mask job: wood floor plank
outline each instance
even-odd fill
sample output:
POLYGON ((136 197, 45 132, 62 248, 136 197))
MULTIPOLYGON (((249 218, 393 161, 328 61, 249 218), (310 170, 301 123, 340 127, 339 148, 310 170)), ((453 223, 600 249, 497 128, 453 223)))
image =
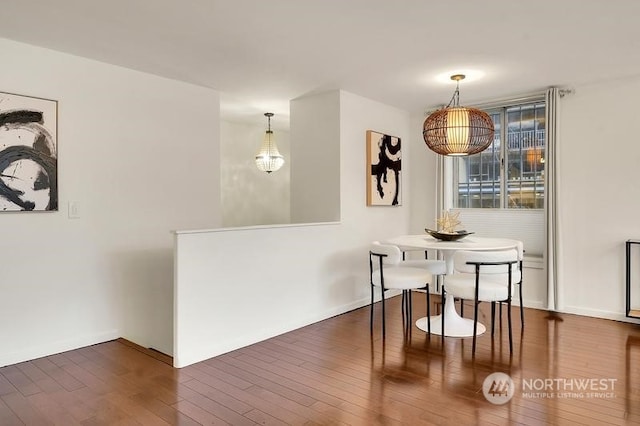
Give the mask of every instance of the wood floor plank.
POLYGON ((131 419, 120 407, 109 402, 103 393, 98 393, 90 388, 85 387, 73 391, 69 393, 70 397, 74 399, 77 405, 73 407, 82 413, 85 418, 80 422, 84 425, 107 424, 121 422, 125 422, 131 419))
POLYGON ((59 425, 69 425, 67 426, 81 425, 81 422, 75 418, 73 416, 64 406, 58 404, 54 398, 45 393, 39 393, 27 397, 28 401, 34 407, 44 416, 54 424, 59 425))
POLYGON ((34 360, 33 363, 66 390, 71 391, 85 387, 85 385, 70 375, 57 365, 47 358, 39 358, 41 359, 34 360))
MULTIPOLYGON (((250 391, 252 388, 245 390, 229 387, 224 390, 238 402, 244 401, 242 407, 242 414, 246 416, 252 409, 256 409, 272 418, 290 424, 300 424, 308 420, 285 407, 274 405, 265 400, 261 397, 250 391)), ((218 401, 237 412, 237 408, 230 406, 225 402, 228 398, 222 400, 220 391, 214 389, 207 385, 200 383, 196 379, 185 384, 200 393, 206 395, 211 399, 218 401)), ((292 401, 293 405, 300 405, 292 401)))
POLYGON ((117 358, 114 360, 106 356, 98 350, 102 346, 98 345, 94 345, 88 347, 77 349, 87 359, 79 364, 91 363, 93 365, 98 365, 103 369, 110 372, 110 374, 118 376, 130 373, 130 369, 126 368, 123 364, 120 359, 117 358))
MULTIPOLYGON (((18 389, 2 374, 0 374, 0 396, 1 396, 18 392, 18 389)), ((2 370, 7 367, 3 367, 2 370)))
MULTIPOLYGON (((256 385, 267 388, 284 397, 301 405, 309 406, 315 402, 316 400, 287 387, 282 386, 278 383, 254 376, 250 379, 254 382, 252 383, 242 380, 243 384, 248 382, 249 386, 235 387, 237 389, 246 390, 256 385)), ((218 373, 221 369, 214 369, 209 366, 203 366, 201 375, 194 375, 195 378, 208 385, 224 392, 229 388, 230 390, 228 382, 218 379, 218 373)))
POLYGON ((0 397, 0 425, 7 426, 23 426, 24 422, 8 407, 4 401, 0 397))
POLYGON ((128 415, 132 419, 144 426, 157 426, 170 425, 170 424, 145 407, 141 406, 131 399, 118 393, 112 392, 105 396, 105 399, 128 415))
POLYGON ((187 385, 191 382, 179 383, 179 391, 183 397, 183 401, 177 403, 175 407, 181 407, 185 405, 181 402, 187 401, 205 410, 215 416, 215 417, 233 425, 248 425, 255 424, 246 417, 194 390, 187 385))
POLYGON ((3 395, 1 398, 3 401, 21 421, 28 425, 43 425, 41 426, 53 425, 53 422, 51 421, 33 405, 19 392, 15 392, 15 393, 3 395))
MULTIPOLYGON (((176 410, 194 420, 199 425, 227 425, 228 423, 212 414, 212 413, 190 401, 186 400, 181 400, 174 405, 176 410)), ((253 421, 251 424, 255 424, 253 421)))
POLYGON ((138 425, 140 424, 117 405, 109 402, 106 398, 101 398, 96 404, 94 410, 94 414, 89 418, 80 422, 84 426, 110 425, 115 424, 125 424, 138 425))
POLYGON ((73 377, 85 386, 100 394, 104 394, 108 393, 110 389, 110 385, 105 382, 90 372, 84 369, 80 366, 75 364, 69 364, 62 367, 69 375, 73 377))
POLYGON ((157 399, 168 405, 171 405, 183 399, 179 392, 178 386, 181 382, 172 375, 169 377, 161 375, 150 378, 152 379, 139 384, 144 388, 144 393, 151 394, 157 399))
POLYGON ((378 418, 372 412, 370 416, 366 414, 362 417, 340 408, 339 406, 328 404, 322 401, 318 401, 311 406, 318 414, 316 421, 322 422, 326 421, 330 424, 361 425, 359 424, 376 424, 375 419, 378 421, 383 420, 380 424, 391 425, 400 423, 388 419, 378 418))
POLYGON ((248 401, 243 401, 243 399, 235 397, 235 395, 241 394, 246 391, 227 385, 220 386, 220 382, 213 380, 208 380, 205 376, 203 382, 197 378, 183 384, 190 389, 240 414, 244 414, 255 407, 248 401))
POLYGON ((93 396, 88 393, 79 397, 74 393, 61 388, 61 389, 55 392, 48 393, 47 396, 53 400, 58 405, 62 407, 77 421, 81 422, 94 416, 95 412, 94 403, 87 404, 87 398, 93 398, 93 396))
MULTIPOLYGON (((132 396, 130 399, 140 406, 151 412, 166 422, 172 425, 191 426, 195 426, 201 424, 188 415, 181 412, 174 406, 168 405, 158 399, 152 394, 145 393, 132 396)), ((182 399, 174 404, 177 405, 182 399)))
POLYGON ((254 409, 247 413, 247 417, 252 420, 257 424, 265 425, 278 426, 286 426, 292 424, 304 424, 302 423, 286 423, 263 412, 257 409, 254 409))
POLYGON ((199 379, 203 376, 208 376, 240 389, 245 389, 250 387, 254 384, 234 375, 230 374, 214 365, 210 365, 206 363, 199 363, 189 367, 190 368, 196 371, 189 372, 193 378, 199 379))
MULTIPOLYGON (((293 413, 305 419, 305 423, 315 420, 318 420, 318 412, 311 406, 301 405, 278 394, 257 386, 247 389, 247 392, 262 400, 271 406, 276 408, 276 410, 282 409, 293 413)), ((338 419, 327 416, 323 421, 338 421, 338 419)))
POLYGON ((2 374, 23 396, 27 396, 35 394, 42 392, 39 386, 35 383, 16 366, 8 366, 2 370, 2 374))
POLYGON ((28 377, 44 392, 49 393, 57 391, 63 388, 62 386, 52 378, 37 367, 34 363, 30 361, 28 362, 24 362, 16 365, 20 370, 22 372, 28 377))

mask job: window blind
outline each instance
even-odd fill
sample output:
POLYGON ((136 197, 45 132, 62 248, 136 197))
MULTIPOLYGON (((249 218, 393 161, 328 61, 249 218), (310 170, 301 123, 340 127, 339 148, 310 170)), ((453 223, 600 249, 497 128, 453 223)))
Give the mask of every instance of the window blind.
POLYGON ((458 228, 473 232, 478 236, 483 237, 508 238, 523 241, 525 250, 527 256, 542 256, 545 244, 544 225, 544 210, 532 209, 452 209, 452 211, 460 213, 458 219, 462 222, 458 228))

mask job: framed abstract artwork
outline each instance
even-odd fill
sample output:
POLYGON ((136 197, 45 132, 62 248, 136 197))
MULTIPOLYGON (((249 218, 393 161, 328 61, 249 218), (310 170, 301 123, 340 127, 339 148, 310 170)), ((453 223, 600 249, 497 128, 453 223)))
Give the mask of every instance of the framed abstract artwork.
POLYGON ((370 130, 367 130, 366 135, 367 169, 367 206, 401 206, 401 141, 399 137, 392 136, 370 130))
POLYGON ((0 211, 58 211, 57 161, 57 101, 0 92, 0 211))

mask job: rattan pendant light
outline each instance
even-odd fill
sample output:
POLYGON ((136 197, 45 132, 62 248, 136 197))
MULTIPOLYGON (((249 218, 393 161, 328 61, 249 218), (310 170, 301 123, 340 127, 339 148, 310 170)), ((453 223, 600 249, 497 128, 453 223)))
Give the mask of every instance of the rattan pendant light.
POLYGON ((462 74, 452 75, 451 79, 457 82, 456 89, 452 98, 447 107, 438 110, 429 115, 424 122, 423 133, 424 141, 431 150, 439 154, 449 156, 464 156, 478 153, 489 147, 493 140, 494 134, 494 125, 490 116, 479 109, 459 106, 459 82, 466 77, 462 74))
POLYGON ((271 173, 280 169, 284 163, 284 157, 280 154, 275 142, 274 136, 270 126, 271 117, 275 114, 271 113, 266 113, 264 114, 268 119, 268 128, 265 134, 263 142, 260 149, 255 158, 256 165, 259 170, 267 173, 271 173))

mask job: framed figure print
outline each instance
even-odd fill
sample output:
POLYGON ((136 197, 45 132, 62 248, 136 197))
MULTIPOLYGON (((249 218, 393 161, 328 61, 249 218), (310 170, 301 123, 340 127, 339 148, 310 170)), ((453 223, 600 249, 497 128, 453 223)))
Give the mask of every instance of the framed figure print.
POLYGON ((370 130, 366 131, 367 169, 367 206, 401 206, 401 141, 399 137, 392 136, 370 130))
POLYGON ((0 92, 0 211, 58 211, 57 163, 57 101, 0 92))

